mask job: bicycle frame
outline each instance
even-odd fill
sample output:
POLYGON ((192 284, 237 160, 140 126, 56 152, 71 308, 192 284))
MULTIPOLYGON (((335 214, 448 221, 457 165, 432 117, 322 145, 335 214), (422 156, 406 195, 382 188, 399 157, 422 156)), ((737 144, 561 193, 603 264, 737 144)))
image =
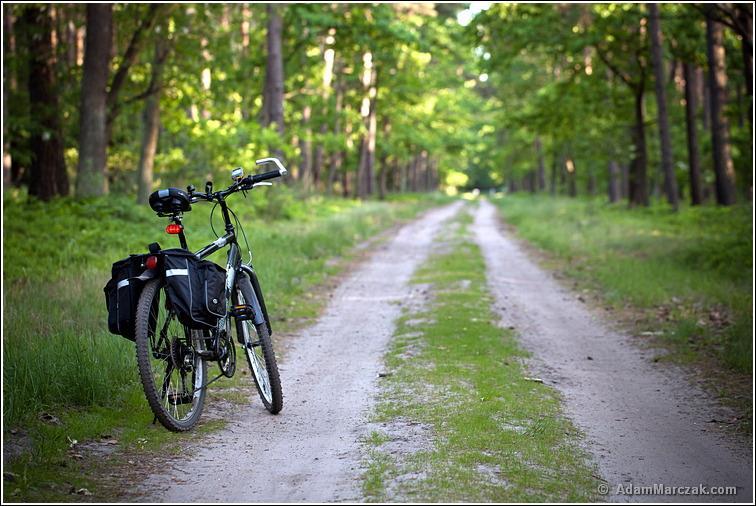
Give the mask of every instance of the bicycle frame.
MULTIPOLYGON (((253 288, 254 300, 246 301, 252 307, 254 314, 253 322, 257 325, 265 324, 272 336, 272 330, 264 300, 256 274, 253 267, 242 263, 240 250, 238 245, 234 227, 231 221, 227 205, 224 197, 220 197, 218 201, 221 209, 225 227, 225 234, 199 250, 195 254, 199 259, 203 259, 228 246, 229 250, 227 255, 226 276, 226 293, 227 309, 231 299, 236 281, 237 272, 245 272, 249 277, 253 288)), ((178 235, 182 248, 188 250, 185 234, 182 227, 178 235)), ((181 225, 181 217, 175 216, 171 218, 173 222, 181 225)), ((228 318, 228 313, 224 318, 228 318)))

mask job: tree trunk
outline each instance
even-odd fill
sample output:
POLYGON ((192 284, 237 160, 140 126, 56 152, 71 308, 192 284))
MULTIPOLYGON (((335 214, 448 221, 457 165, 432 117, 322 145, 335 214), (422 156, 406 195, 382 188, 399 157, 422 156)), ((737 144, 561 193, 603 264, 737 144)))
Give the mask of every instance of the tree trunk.
POLYGON ((87 4, 87 27, 82 85, 80 114, 79 153, 76 193, 78 197, 86 197, 102 195, 106 192, 105 174, 107 158, 107 91, 112 35, 112 4, 87 4))
POLYGON ((557 195, 557 183, 558 179, 559 163, 558 161, 559 157, 556 148, 553 148, 552 159, 550 179, 550 193, 553 197, 557 195))
POLYGON ((632 140, 634 147, 634 155, 631 163, 629 175, 629 202, 630 206, 648 206, 649 202, 648 192, 647 171, 647 152, 645 135, 643 89, 635 90, 635 100, 634 105, 635 119, 635 123, 632 130, 632 140))
POLYGON ((138 170, 138 179, 137 204, 147 204, 152 189, 154 160, 157 150, 160 122, 160 100, 162 84, 162 73, 169 49, 165 40, 157 39, 155 46, 154 58, 151 71, 151 81, 150 88, 153 92, 146 97, 143 113, 143 133, 138 170))
POLYGON ((387 190, 387 175, 388 171, 387 156, 385 152, 381 155, 379 166, 380 164, 379 180, 378 189, 379 199, 384 201, 387 190))
POLYGON ((375 152, 377 129, 376 107, 377 91, 376 84, 377 78, 372 59, 372 53, 368 52, 363 55, 364 70, 363 75, 363 86, 367 92, 362 104, 361 113, 366 123, 367 132, 361 143, 360 159, 358 172, 357 195, 362 198, 372 194, 372 184, 375 161, 375 152))
POLYGON ((534 143, 537 159, 537 190, 541 191, 545 190, 546 185, 545 178, 545 166, 542 145, 540 137, 536 136, 534 143))
POLYGON ((702 112, 702 122, 704 130, 710 130, 711 126, 711 96, 708 75, 704 75, 704 71, 700 68, 696 70, 699 74, 701 86, 702 102, 703 107, 702 112))
POLYGON ((659 18, 659 9, 657 4, 652 3, 648 5, 650 14, 649 23, 652 59, 655 78, 655 83, 661 152, 662 171, 664 175, 664 189, 669 203, 675 211, 679 208, 677 184, 674 169, 668 119, 665 86, 666 77, 662 52, 662 37, 659 18))
MULTIPOLYGON (((282 18, 279 12, 280 7, 273 4, 267 4, 268 21, 267 30, 267 49, 266 72, 262 122, 262 126, 276 125, 276 131, 283 137, 285 132, 284 117, 284 84, 282 42, 282 33, 283 29, 282 18)), ((276 157, 282 157, 282 151, 277 148, 272 150, 276 157)))
MULTIPOLYGON (((337 83, 335 87, 335 103, 333 132, 336 136, 341 134, 341 117, 343 105, 343 99, 345 86, 342 79, 337 79, 337 83)), ((331 155, 330 166, 328 172, 328 180, 326 190, 327 194, 333 192, 333 185, 339 170, 340 170, 343 158, 343 152, 340 150, 331 155)), ((341 65, 336 68, 341 70, 341 65)))
POLYGON ((619 164, 613 160, 608 163, 608 197, 610 203, 615 203, 619 201, 621 196, 620 179, 621 177, 619 164))
POLYGON ((23 21, 29 60, 28 87, 30 106, 30 115, 33 121, 31 132, 31 140, 32 158, 30 170, 29 194, 46 201, 58 195, 68 195, 68 178, 65 166, 59 106, 55 80, 55 58, 52 45, 52 26, 49 6, 27 5, 24 10, 23 21))
POLYGON ((299 141, 301 156, 301 160, 299 174, 299 180, 305 190, 308 191, 312 189, 313 180, 312 175, 312 137, 310 125, 311 107, 307 105, 303 108, 302 123, 302 131, 303 135, 299 141))
POLYGON ((747 95, 746 99, 748 103, 748 118, 751 136, 753 136, 753 33, 752 10, 752 5, 744 4, 737 4, 734 6, 737 11, 738 19, 744 29, 741 35, 742 39, 741 43, 744 66, 744 73, 747 95))
POLYGON ((697 106, 696 87, 696 73, 692 64, 686 62, 683 64, 685 80, 686 119, 688 159, 690 183, 691 205, 702 205, 701 175, 699 150, 696 123, 696 112, 697 106))
POLYGON ((570 158, 568 158, 565 163, 566 174, 568 187, 568 195, 571 197, 577 197, 576 171, 576 167, 574 161, 570 158))
POLYGON ((592 167, 589 162, 586 166, 587 166, 587 184, 586 188, 589 196, 594 196, 596 192, 596 178, 592 167))
POLYGON ((734 179, 734 167, 730 152, 730 144, 727 120, 725 114, 727 77, 725 67, 725 51, 723 43, 723 28, 721 24, 707 17, 706 23, 707 33, 707 53, 709 65, 709 86, 710 90, 712 146, 716 181, 716 193, 717 203, 721 205, 731 205, 735 203, 734 179))
MULTIPOLYGON (((8 64, 3 64, 3 102, 2 106, 3 110, 3 186, 5 189, 9 188, 12 182, 12 159, 10 151, 10 138, 8 130, 8 95, 11 88, 10 83, 15 80, 13 77, 8 64)), ((13 18, 10 5, 3 7, 3 49, 6 62, 15 56, 15 51, 12 44, 13 38, 13 18)))

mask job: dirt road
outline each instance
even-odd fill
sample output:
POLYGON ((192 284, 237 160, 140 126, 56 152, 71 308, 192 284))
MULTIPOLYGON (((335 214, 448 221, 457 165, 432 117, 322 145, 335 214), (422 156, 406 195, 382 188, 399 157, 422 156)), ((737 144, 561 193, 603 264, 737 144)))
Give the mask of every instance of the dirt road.
MULTIPOLYGON (((475 209, 474 233, 486 259, 489 285, 505 324, 514 327, 525 347, 533 353, 532 370, 563 394, 565 414, 585 433, 587 450, 593 455, 607 488, 607 501, 748 501, 752 494, 751 444, 720 432, 708 421, 725 417, 709 396, 686 381, 684 374, 667 363, 656 364, 626 336, 613 330, 528 258, 522 247, 500 228, 494 206, 484 201, 475 209), (631 496, 619 493, 618 486, 639 486, 737 486, 737 496, 631 496)), ((345 278, 335 292, 322 317, 293 340, 280 367, 286 406, 279 416, 269 416, 257 401, 240 413, 227 430, 204 438, 193 457, 171 460, 168 473, 153 476, 139 487, 141 500, 168 502, 320 502, 362 500, 360 477, 360 442, 376 388, 376 376, 400 310, 399 302, 413 296, 407 280, 427 256, 444 221, 459 212, 460 203, 432 211, 402 229, 345 278)))
POLYGON ((626 336, 613 331, 571 293, 559 286, 552 277, 532 262, 521 247, 498 225, 495 206, 483 200, 476 213, 474 227, 476 239, 486 258, 489 285, 505 324, 514 326, 524 346, 534 354, 533 366, 543 379, 563 394, 566 415, 586 433, 588 450, 593 454, 608 488, 607 499, 612 501, 675 502, 686 501, 749 502, 752 498, 752 447, 750 442, 718 432, 711 420, 723 420, 725 416, 709 396, 689 383, 682 372, 667 363, 654 363, 626 336), (737 496, 648 496, 618 494, 618 484, 625 490, 628 484, 639 486, 737 486, 737 496))
POLYGON ((324 313, 315 325, 304 330, 292 343, 281 366, 281 377, 284 390, 284 409, 279 416, 270 416, 256 400, 228 429, 205 439, 204 447, 190 459, 174 459, 168 474, 154 476, 140 487, 148 500, 164 502, 315 502, 361 500, 359 440, 364 434, 365 424, 382 358, 400 311, 399 302, 413 295, 407 280, 428 254, 434 237, 443 222, 457 212, 461 202, 425 213, 422 218, 403 227, 345 279, 335 292, 324 313))

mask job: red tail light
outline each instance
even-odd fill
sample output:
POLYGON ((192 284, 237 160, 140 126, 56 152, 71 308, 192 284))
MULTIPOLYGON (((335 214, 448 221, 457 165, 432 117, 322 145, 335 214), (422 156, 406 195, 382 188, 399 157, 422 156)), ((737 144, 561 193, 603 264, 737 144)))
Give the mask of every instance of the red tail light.
POLYGON ((150 256, 146 258, 145 264, 146 268, 152 270, 156 268, 158 263, 158 259, 157 256, 150 256))
POLYGON ((168 224, 165 230, 169 234, 180 234, 183 229, 182 225, 176 224, 168 224))

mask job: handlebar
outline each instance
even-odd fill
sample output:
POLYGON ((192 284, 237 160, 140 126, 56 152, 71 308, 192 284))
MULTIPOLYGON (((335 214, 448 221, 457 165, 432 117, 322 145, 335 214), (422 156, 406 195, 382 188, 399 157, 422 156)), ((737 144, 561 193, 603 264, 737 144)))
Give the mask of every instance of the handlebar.
POLYGON ((213 201, 214 200, 222 200, 229 194, 239 191, 244 191, 252 189, 258 183, 286 175, 288 172, 284 165, 276 158, 271 157, 258 160, 255 162, 258 166, 272 163, 276 165, 278 169, 260 174, 249 175, 235 182, 226 189, 211 193, 196 193, 190 185, 189 193, 192 204, 201 200, 213 201))

